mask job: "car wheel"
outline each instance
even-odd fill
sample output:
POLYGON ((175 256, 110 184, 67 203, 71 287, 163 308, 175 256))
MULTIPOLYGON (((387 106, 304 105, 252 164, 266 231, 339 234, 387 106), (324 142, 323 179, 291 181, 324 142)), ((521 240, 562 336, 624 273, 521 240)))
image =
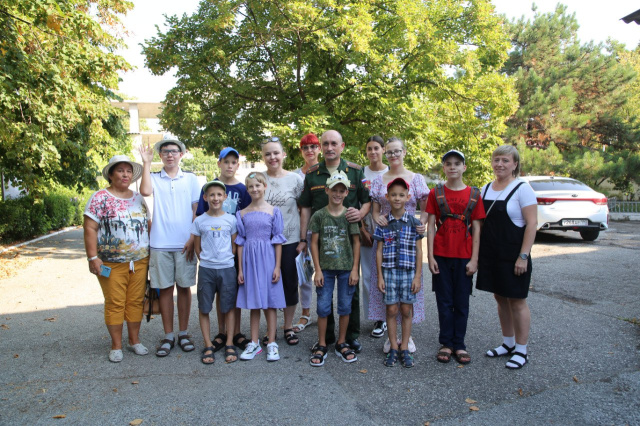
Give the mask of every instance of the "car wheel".
POLYGON ((600 230, 598 229, 585 229, 579 231, 582 238, 586 241, 593 241, 597 239, 599 235, 600 230))

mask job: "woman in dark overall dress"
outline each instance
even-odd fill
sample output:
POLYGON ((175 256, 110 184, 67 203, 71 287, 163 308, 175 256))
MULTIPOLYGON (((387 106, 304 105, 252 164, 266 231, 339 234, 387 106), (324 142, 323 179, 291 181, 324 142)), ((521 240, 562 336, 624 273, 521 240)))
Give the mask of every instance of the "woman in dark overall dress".
POLYGON ((526 300, 528 293, 532 270, 530 252, 536 235, 537 219, 537 201, 533 190, 529 184, 518 179, 520 164, 518 151, 512 145, 504 145, 497 148, 492 155, 492 166, 496 179, 481 189, 486 215, 481 237, 477 282, 477 289, 492 292, 497 302, 498 314, 503 336, 503 344, 486 352, 487 357, 511 356, 505 367, 511 369, 520 369, 527 361, 527 346, 531 316, 526 300))

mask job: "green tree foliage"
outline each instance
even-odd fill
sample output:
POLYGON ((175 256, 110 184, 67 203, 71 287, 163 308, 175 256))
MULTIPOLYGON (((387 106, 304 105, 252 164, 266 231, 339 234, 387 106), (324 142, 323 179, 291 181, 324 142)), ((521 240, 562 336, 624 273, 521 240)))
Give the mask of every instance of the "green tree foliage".
POLYGON ((132 7, 132 3, 122 0, 4 0, 0 6, 0 25, 3 30, 0 39, 0 170, 8 180, 36 195, 41 194, 53 182, 76 187, 94 186, 101 165, 113 154, 127 150, 129 141, 121 122, 121 113, 110 105, 109 99, 118 83, 118 71, 128 70, 129 66, 123 58, 114 54, 115 49, 122 46, 120 17, 132 7))
POLYGON ((593 185, 599 185, 608 177, 625 180, 638 179, 638 170, 632 171, 640 139, 640 110, 631 97, 638 91, 637 72, 631 62, 635 61, 637 71, 638 59, 625 51, 623 46, 612 40, 604 44, 581 44, 577 36, 579 26, 574 14, 568 14, 565 6, 559 4, 554 12, 541 14, 536 12, 532 20, 518 19, 507 24, 513 47, 503 70, 514 78, 519 97, 519 110, 507 120, 508 129, 504 136, 508 142, 526 145, 531 152, 523 153, 523 158, 533 161, 531 165, 524 164, 526 172, 569 174, 593 185), (634 109, 630 115, 630 107, 634 109))
POLYGON ((320 133, 328 128, 342 132, 347 147, 344 157, 363 162, 365 140, 372 134, 401 137, 407 141, 411 169, 422 172, 438 162, 441 154, 454 147, 469 153, 469 175, 483 181, 489 168, 489 152, 502 141, 498 137, 504 130, 504 119, 515 111, 516 97, 510 79, 500 73, 509 43, 489 1, 436 0, 427 2, 420 0, 295 0, 290 1, 212 0, 202 2, 193 16, 167 17, 168 30, 147 41, 144 50, 147 66, 157 75, 177 68, 178 84, 167 95, 161 123, 189 145, 218 151, 225 146, 234 146, 251 159, 259 157, 259 142, 267 133, 281 137, 294 166, 302 163, 296 144, 309 131, 320 133))
POLYGON ((550 175, 560 173, 564 170, 564 158, 558 149, 552 141, 546 149, 536 148, 528 148, 524 142, 519 142, 517 148, 520 155, 520 160, 522 164, 522 173, 529 175, 550 175))
POLYGON ((204 175, 209 182, 219 175, 219 170, 216 157, 212 155, 208 155, 204 149, 198 148, 190 148, 186 156, 182 158, 181 165, 182 169, 196 173, 198 175, 204 175))

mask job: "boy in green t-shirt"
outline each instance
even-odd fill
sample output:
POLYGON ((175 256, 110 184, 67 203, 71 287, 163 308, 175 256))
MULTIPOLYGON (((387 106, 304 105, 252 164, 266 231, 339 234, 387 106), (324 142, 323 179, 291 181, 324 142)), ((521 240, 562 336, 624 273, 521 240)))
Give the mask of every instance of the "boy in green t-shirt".
POLYGON ((349 191, 350 181, 343 171, 335 171, 327 181, 325 189, 330 204, 315 213, 311 218, 309 228, 312 232, 311 251, 315 269, 314 282, 317 288, 318 343, 310 359, 310 364, 315 367, 322 366, 327 355, 326 338, 327 319, 331 312, 331 305, 336 278, 337 279, 338 295, 339 335, 334 352, 345 362, 349 363, 357 361, 357 356, 346 342, 346 335, 351 309, 352 298, 359 281, 359 267, 360 247, 358 223, 348 223, 345 215, 346 211, 343 202, 349 191))

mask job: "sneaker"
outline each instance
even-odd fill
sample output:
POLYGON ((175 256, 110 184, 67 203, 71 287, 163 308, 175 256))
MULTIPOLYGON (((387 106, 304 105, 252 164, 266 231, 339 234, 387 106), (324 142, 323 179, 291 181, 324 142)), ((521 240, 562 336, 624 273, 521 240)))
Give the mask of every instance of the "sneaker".
POLYGON ((410 336, 408 344, 408 349, 411 354, 415 353, 417 349, 416 348, 415 344, 412 338, 412 336, 410 336))
POLYGON ((387 339, 383 347, 383 353, 388 354, 390 351, 390 341, 391 340, 387 339))
POLYGON ((370 335, 375 338, 379 338, 383 337, 387 329, 387 325, 386 322, 382 321, 377 321, 375 324, 373 329, 370 335))
POLYGON ((242 360, 251 360, 257 355, 261 353, 262 353, 262 349, 259 344, 252 341, 250 342, 249 342, 245 349, 240 356, 241 361, 242 360))
POLYGON ((279 348, 277 343, 274 342, 267 345, 267 361, 277 361, 280 359, 279 352, 279 348))
MULTIPOLYGON (((387 339, 383 347, 383 352, 386 354, 388 354, 390 350, 390 341, 391 340, 387 339)), ((401 345, 401 339, 397 339, 397 341, 398 349, 401 345)), ((411 343, 410 342, 409 347, 411 347, 411 343)))

